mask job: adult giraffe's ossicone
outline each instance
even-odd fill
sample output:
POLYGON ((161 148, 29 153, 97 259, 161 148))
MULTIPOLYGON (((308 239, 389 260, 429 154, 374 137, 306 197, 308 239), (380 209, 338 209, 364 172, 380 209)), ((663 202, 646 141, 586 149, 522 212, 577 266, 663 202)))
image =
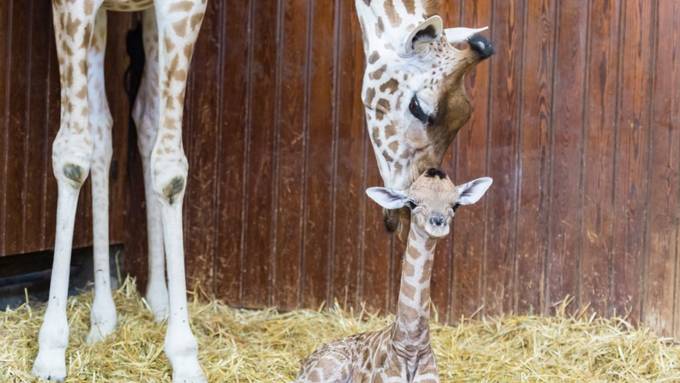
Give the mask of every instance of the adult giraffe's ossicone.
MULTIPOLYGON (((444 29, 441 17, 437 15, 440 3, 435 0, 354 0, 363 35, 363 43, 366 60, 362 94, 368 131, 384 186, 396 190, 406 190, 425 169, 440 166, 445 153, 458 131, 470 118, 472 108, 465 91, 464 76, 477 64, 495 53, 492 44, 479 33, 486 29, 456 28, 444 29)), ((397 230, 399 222, 398 210, 385 210, 385 226, 391 231, 397 230)), ((401 217, 408 220, 408 215, 404 212, 401 217)))

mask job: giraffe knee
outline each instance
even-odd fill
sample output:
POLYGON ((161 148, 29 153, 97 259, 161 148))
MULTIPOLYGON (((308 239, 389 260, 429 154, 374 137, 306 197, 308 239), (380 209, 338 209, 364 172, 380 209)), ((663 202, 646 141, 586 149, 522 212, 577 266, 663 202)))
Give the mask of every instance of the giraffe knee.
POLYGON ((152 180, 154 190, 162 201, 171 205, 182 199, 185 191, 188 172, 186 156, 182 155, 177 157, 163 158, 152 158, 152 162, 151 166, 153 175, 152 180))
POLYGON ((162 196, 172 205, 177 196, 184 192, 185 188, 185 178, 181 176, 178 176, 173 178, 163 187, 162 192, 162 196))
POLYGON ((69 180, 75 184, 79 185, 79 186, 83 184, 87 176, 86 172, 84 168, 80 166, 75 164, 68 163, 63 166, 63 173, 64 177, 69 180))

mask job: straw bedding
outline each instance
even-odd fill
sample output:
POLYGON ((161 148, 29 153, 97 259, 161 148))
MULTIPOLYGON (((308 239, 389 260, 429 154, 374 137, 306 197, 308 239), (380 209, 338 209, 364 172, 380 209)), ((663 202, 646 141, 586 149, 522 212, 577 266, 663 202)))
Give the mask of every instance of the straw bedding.
MULTIPOLYGON (((432 325, 433 344, 443 382, 680 382, 680 346, 656 337, 647 329, 634 329, 621 319, 608 320, 581 315, 565 316, 563 304, 556 317, 516 316, 482 320, 466 320, 456 327, 432 325)), ((191 305, 193 328, 200 344, 200 359, 210 382, 287 382, 294 378, 301 359, 322 343, 350 334, 380 328, 391 319, 365 313, 346 312, 341 309, 279 313, 272 310, 249 311, 232 309, 215 301, 201 304, 194 296, 191 305)), ((91 294, 87 293, 70 299, 68 309, 71 337, 67 352, 68 382, 170 382, 170 369, 162 349, 165 325, 154 323, 132 280, 127 280, 114 296, 120 317, 118 330, 104 342, 93 346, 83 343, 88 329, 91 294)), ((0 312, 0 382, 31 382, 30 367, 37 350, 37 339, 43 308, 24 305, 16 310, 0 312)))

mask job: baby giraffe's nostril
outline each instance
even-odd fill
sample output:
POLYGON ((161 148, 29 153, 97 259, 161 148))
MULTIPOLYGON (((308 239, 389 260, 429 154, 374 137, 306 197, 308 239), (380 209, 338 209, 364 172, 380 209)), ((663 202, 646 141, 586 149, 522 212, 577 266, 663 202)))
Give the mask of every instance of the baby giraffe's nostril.
POLYGON ((443 225, 445 221, 444 217, 440 216, 434 216, 430 218, 430 223, 434 226, 441 226, 443 225))

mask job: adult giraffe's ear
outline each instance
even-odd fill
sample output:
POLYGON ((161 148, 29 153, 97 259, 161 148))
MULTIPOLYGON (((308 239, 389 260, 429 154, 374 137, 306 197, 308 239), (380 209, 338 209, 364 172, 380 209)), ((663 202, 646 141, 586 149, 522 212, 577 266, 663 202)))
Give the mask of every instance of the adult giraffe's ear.
POLYGON ((411 32, 404 41, 403 51, 406 56, 414 55, 413 54, 442 36, 443 30, 443 22, 440 16, 435 15, 425 20, 412 31, 411 32))
POLYGON ((467 28, 463 27, 453 28, 447 28, 445 31, 446 38, 449 43, 453 44, 466 42, 471 37, 476 34, 484 31, 488 29, 488 26, 480 28, 467 28))
POLYGON ((366 194, 373 200, 381 206, 386 209, 399 209, 405 206, 405 204, 409 201, 409 197, 403 192, 388 188, 382 187, 371 187, 366 190, 366 194))
POLYGON ((459 195, 458 199, 456 203, 460 205, 468 205, 476 203, 487 191, 491 185, 493 181, 490 177, 482 177, 458 186, 457 187, 459 195))

